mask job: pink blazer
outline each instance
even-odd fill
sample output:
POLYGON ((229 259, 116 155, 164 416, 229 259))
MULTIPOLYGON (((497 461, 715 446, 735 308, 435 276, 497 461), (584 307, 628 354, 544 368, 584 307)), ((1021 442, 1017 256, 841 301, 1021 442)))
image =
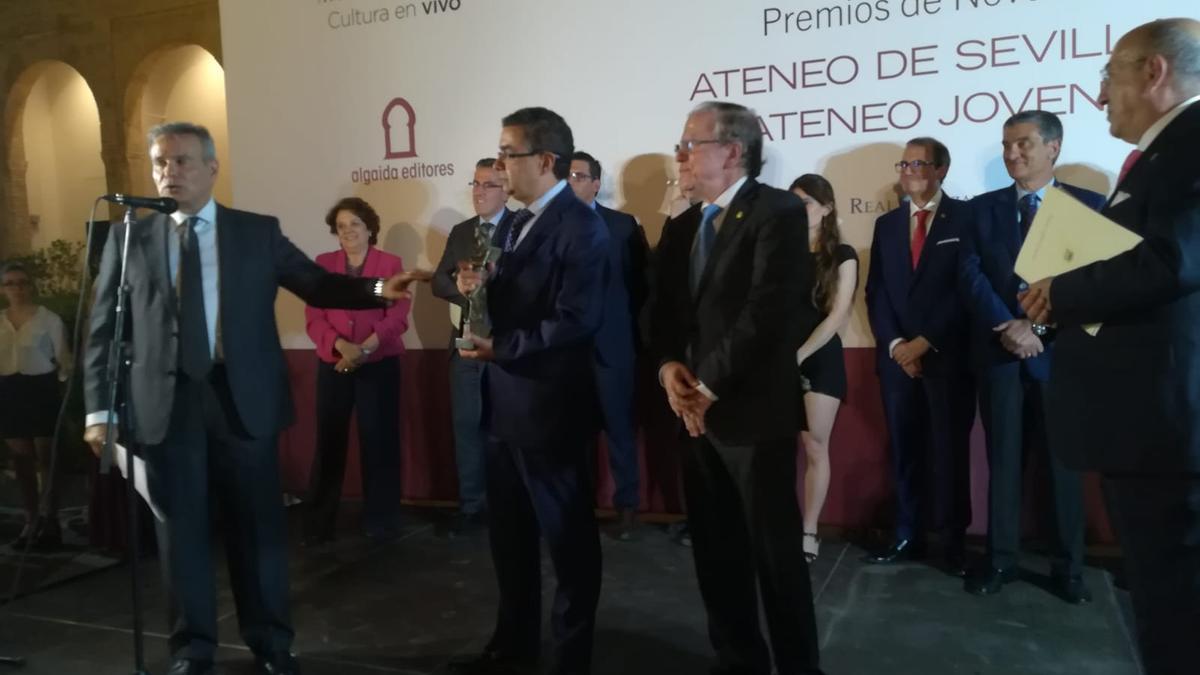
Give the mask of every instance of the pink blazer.
MULTIPOLYGON (((334 346, 338 337, 357 344, 362 342, 374 332, 379 338, 379 348, 367 358, 367 363, 404 353, 402 336, 408 328, 408 318, 412 300, 401 300, 387 308, 360 310, 322 309, 309 306, 305 309, 307 333, 316 346, 318 356, 325 362, 336 363, 341 357, 334 346)), ((372 246, 368 249, 362 273, 364 277, 388 277, 403 270, 402 258, 382 251, 372 246)), ((345 274, 346 270, 346 257, 342 249, 317 255, 316 262, 328 271, 345 274)))

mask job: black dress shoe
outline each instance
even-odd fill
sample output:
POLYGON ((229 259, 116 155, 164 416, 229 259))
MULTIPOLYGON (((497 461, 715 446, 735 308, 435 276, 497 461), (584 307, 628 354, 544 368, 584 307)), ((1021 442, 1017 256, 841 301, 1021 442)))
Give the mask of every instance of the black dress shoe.
POLYGON ((923 557, 923 549, 916 540, 908 539, 898 539, 889 547, 882 551, 864 556, 863 561, 872 564, 889 564, 905 560, 913 560, 923 557))
POLYGON ((1005 584, 1011 583, 1019 578, 1019 572, 1017 568, 1000 569, 989 568, 968 579, 963 586, 966 592, 977 595, 993 595, 999 593, 1005 584))
POLYGON ((537 669, 536 659, 520 659, 507 656, 493 650, 486 650, 479 655, 452 660, 447 664, 446 672, 452 675, 525 675, 535 673, 537 669))
POLYGON ((966 577, 968 572, 966 561, 965 549, 960 546, 952 545, 946 549, 944 556, 944 568, 947 574, 958 577, 966 577))
POLYGON ((446 525, 442 533, 448 538, 468 537, 486 532, 488 528, 486 512, 481 511, 473 513, 457 513, 446 525))
POLYGON ((1080 605, 1092 602, 1093 596, 1080 576, 1054 575, 1053 580, 1054 592, 1063 600, 1069 604, 1080 605))
POLYGON ((211 675, 214 671, 213 661, 209 660, 180 658, 173 661, 170 668, 166 671, 166 675, 211 675))
POLYGON ((633 539, 633 534, 637 524, 636 517, 636 510, 632 509, 619 509, 617 512, 617 521, 609 531, 610 537, 619 541, 628 542, 633 539))
POLYGON ((256 657, 256 664, 257 672, 261 675, 299 675, 300 671, 299 665, 293 654, 288 654, 268 656, 261 655, 256 657))
POLYGON ((678 545, 690 548, 692 547, 692 541, 688 521, 684 520, 674 524, 669 528, 671 540, 678 545))

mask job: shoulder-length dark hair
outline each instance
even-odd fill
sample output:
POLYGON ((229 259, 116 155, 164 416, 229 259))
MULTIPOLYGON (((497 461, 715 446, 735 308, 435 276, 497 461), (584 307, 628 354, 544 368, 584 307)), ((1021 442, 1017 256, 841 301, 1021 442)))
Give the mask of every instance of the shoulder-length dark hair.
POLYGON ((371 205, 363 199, 356 197, 347 197, 339 200, 328 212, 325 219, 331 234, 337 236, 337 226, 336 219, 339 212, 345 210, 352 212, 365 224, 370 234, 369 239, 369 245, 374 247, 377 243, 378 235, 380 231, 380 218, 371 205))
POLYGON ((820 174, 804 174, 794 180, 789 191, 801 190, 820 204, 829 208, 829 212, 823 217, 818 229, 816 247, 814 254, 816 269, 816 281, 812 293, 812 301, 815 307, 827 312, 830 310, 838 289, 838 266, 836 251, 842 241, 834 191, 829 181, 820 174))

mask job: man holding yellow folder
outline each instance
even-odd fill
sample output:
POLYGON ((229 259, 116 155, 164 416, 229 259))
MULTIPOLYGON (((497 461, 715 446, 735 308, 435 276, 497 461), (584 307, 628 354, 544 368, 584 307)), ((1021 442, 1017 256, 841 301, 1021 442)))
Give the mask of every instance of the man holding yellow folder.
POLYGON ((1020 298, 1024 311, 1033 321, 1057 324, 1059 331, 1050 387, 1049 434, 1066 465, 1102 472, 1107 502, 1124 551, 1143 662, 1148 675, 1194 672, 1200 660, 1200 527, 1200 152, 1200 21, 1168 18, 1142 25, 1120 38, 1104 70, 1100 101, 1107 106, 1111 135, 1136 145, 1102 214, 1142 238, 1125 252, 1034 283, 1020 298), (1082 327, 1101 322, 1104 327, 1092 336, 1082 327))

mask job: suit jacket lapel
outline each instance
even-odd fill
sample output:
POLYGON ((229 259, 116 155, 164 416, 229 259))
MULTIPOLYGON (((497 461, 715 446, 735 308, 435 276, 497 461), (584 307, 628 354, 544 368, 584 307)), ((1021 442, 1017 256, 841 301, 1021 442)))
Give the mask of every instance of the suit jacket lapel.
POLYGON ((993 220, 996 230, 995 236, 1003 238, 1004 245, 1009 251, 1013 260, 1017 257, 1020 246, 1020 225, 1017 220, 1017 211, 1016 188, 1015 184, 1000 193, 998 198, 993 205, 993 220))
MULTIPOLYGON (((712 276, 719 260, 732 246, 745 230, 745 219, 747 214, 752 211, 759 184, 752 178, 748 178, 731 201, 727 209, 720 215, 723 219, 712 246, 699 282, 696 294, 697 299, 702 296, 712 276)), ((700 223, 698 218, 696 224, 697 230, 700 223)))
MULTIPOLYGON (((223 206, 217 203, 216 220, 214 224, 217 249, 218 253, 218 327, 224 313, 222 308, 226 306, 229 300, 229 293, 234 293, 238 286, 236 270, 236 264, 239 259, 238 252, 235 248, 230 212, 223 206)), ((343 256, 343 267, 345 264, 345 257, 343 256)))
POLYGON ((174 299, 174 279, 170 276, 169 263, 169 235, 174 233, 173 227, 174 223, 168 215, 156 214, 148 224, 137 232, 137 237, 149 279, 155 288, 166 298, 174 299))

